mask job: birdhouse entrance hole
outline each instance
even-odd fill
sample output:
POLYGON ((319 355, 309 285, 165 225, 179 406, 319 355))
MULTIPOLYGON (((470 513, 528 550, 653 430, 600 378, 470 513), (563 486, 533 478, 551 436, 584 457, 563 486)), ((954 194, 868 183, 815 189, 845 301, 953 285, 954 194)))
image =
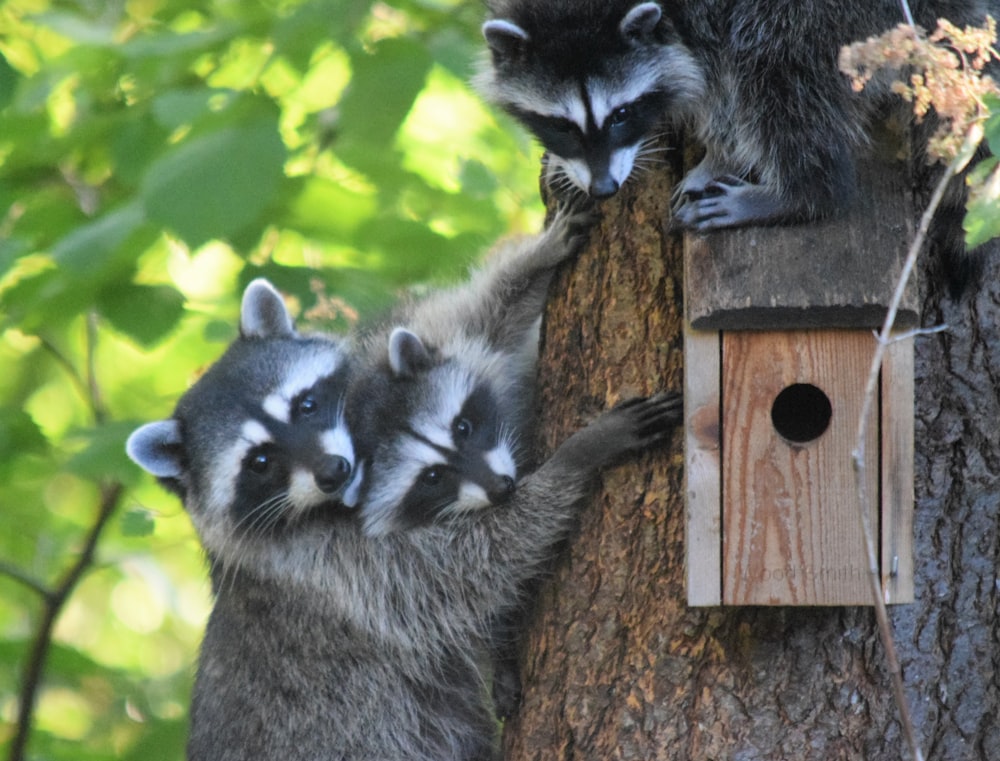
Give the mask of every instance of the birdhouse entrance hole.
POLYGON ((804 444, 818 439, 828 429, 833 410, 830 400, 826 393, 816 386, 808 383, 795 383, 783 389, 775 398, 771 408, 771 421, 778 434, 788 441, 798 444, 804 444))

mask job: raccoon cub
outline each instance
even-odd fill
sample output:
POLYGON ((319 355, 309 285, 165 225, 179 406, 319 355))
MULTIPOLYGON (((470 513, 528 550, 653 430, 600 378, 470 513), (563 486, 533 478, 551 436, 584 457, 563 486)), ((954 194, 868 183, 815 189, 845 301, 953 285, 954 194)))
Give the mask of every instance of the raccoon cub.
POLYGON ((233 685, 217 692, 214 683, 224 650, 233 646, 235 658, 262 656, 254 637, 268 638, 259 623, 231 630, 232 610, 273 603, 260 589, 279 590, 311 568, 311 555, 325 545, 327 535, 350 517, 344 505, 356 502, 361 479, 351 436, 345 424, 343 398, 351 372, 345 343, 328 337, 297 335, 280 295, 263 279, 249 284, 242 300, 240 336, 180 400, 171 418, 142 426, 127 439, 128 456, 182 498, 208 555, 217 600, 208 626, 195 693, 190 752, 191 759, 248 758, 257 754, 253 739, 261 729, 247 725, 245 737, 223 753, 211 740, 218 720, 236 721, 240 703, 255 700, 256 683, 270 678, 266 669, 280 665, 273 658, 245 664, 231 673, 233 685))
MULTIPOLYGON (((882 32, 904 21, 898 0, 851 0, 847 2, 748 0, 721 3, 710 0, 649 1, 623 0, 487 0, 491 17, 482 27, 492 58, 477 78, 478 88, 532 131, 548 151, 550 174, 599 199, 614 194, 647 152, 665 124, 691 125, 707 151, 703 161, 683 179, 676 191, 674 217, 682 226, 699 231, 738 226, 805 221, 840 211, 850 200, 854 189, 856 154, 877 101, 884 101, 889 92, 872 89, 856 95, 837 67, 839 47, 882 32)), ((911 0, 916 23, 932 29, 940 16, 960 25, 983 23, 987 12, 998 15, 994 0, 911 0)))
MULTIPOLYGON (((373 331, 363 343, 368 364, 350 398, 351 421, 363 440, 373 443, 369 479, 365 482, 360 512, 367 534, 380 536, 421 526, 466 512, 504 503, 511 497, 527 463, 540 322, 554 267, 577 253, 594 218, 591 211, 561 211, 541 236, 494 252, 489 263, 467 283, 400 307, 387 325, 373 331), (378 398, 382 413, 371 414, 365 399, 378 398)), ((492 679, 494 706, 499 717, 511 716, 520 702, 517 644, 521 624, 519 610, 512 607, 504 617, 493 622, 492 679)))
POLYGON ((443 516, 506 501, 525 465, 530 436, 540 323, 549 285, 556 266, 577 253, 594 218, 592 211, 565 211, 558 212, 543 235, 501 247, 467 283, 400 306, 386 323, 370 329, 359 344, 360 383, 352 384, 348 405, 351 427, 374 449, 359 455, 371 468, 362 489, 360 512, 367 534, 381 535, 434 521, 443 516), (368 414, 367 398, 378 397, 383 414, 368 414))

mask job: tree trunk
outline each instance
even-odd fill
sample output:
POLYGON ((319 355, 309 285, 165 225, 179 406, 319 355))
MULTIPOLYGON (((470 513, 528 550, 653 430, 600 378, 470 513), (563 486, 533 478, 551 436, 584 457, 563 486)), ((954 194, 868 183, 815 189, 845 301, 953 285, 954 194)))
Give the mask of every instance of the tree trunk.
MULTIPOLYGON (((523 656, 524 699, 519 714, 506 726, 504 742, 507 759, 867 759, 907 758, 871 608, 688 608, 685 587, 681 432, 669 448, 605 474, 599 496, 584 510, 580 529, 543 588, 523 656)), ((935 759, 1000 759, 1000 627, 998 621, 1000 542, 1000 405, 996 389, 1000 374, 1000 283, 988 276, 983 286, 957 305, 946 300, 935 281, 925 290, 924 325, 948 323, 949 332, 918 338, 916 366, 915 603, 890 609, 907 691, 924 753, 935 759)), ((540 450, 547 452, 596 412, 630 396, 682 387, 681 237, 665 231, 671 187, 682 174, 676 164, 629 183, 620 195, 603 206, 602 222, 575 267, 556 280, 546 318, 540 376, 540 450)))

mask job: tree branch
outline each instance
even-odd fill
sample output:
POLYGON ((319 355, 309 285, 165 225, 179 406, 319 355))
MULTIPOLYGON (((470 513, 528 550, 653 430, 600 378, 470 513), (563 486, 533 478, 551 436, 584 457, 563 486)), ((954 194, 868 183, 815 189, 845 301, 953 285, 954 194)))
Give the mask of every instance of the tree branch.
POLYGON ((892 340, 891 333, 906 287, 926 238, 929 227, 950 181, 968 161, 979 141, 975 134, 969 134, 962 149, 943 174, 922 217, 917 233, 910 247, 882 328, 877 337, 876 347, 867 381, 862 408, 859 418, 857 441, 852 455, 859 501, 859 515, 868 557, 870 586, 876 617, 904 733, 911 755, 915 761, 923 761, 924 757, 917 741, 910 710, 904 691, 901 673, 883 594, 878 556, 870 519, 871 506, 865 486, 865 441, 877 391, 884 356, 892 340))
POLYGON ((30 733, 35 703, 46 661, 51 647, 53 629, 65 603, 88 568, 92 564, 97 543, 117 505, 123 491, 122 483, 115 483, 103 486, 98 512, 84 542, 83 548, 75 561, 55 587, 43 596, 44 603, 42 619, 35 634, 22 677, 16 731, 10 746, 9 761, 23 761, 28 738, 30 733))
POLYGON ((37 579, 14 565, 5 561, 0 561, 0 575, 6 576, 18 582, 46 600, 52 597, 53 593, 41 580, 37 579))
MULTIPOLYGON (((82 550, 57 584, 50 589, 17 569, 3 566, 0 571, 38 592, 43 601, 42 617, 34 636, 23 672, 18 704, 18 715, 15 734, 11 742, 8 761, 23 761, 32 725, 36 701, 48 655, 51 649, 54 627, 66 602, 87 570, 93 565, 96 546, 124 491, 124 486, 117 481, 101 485, 98 511, 84 540, 82 550)), ((99 425, 105 422, 108 416, 102 400, 96 369, 96 350, 98 338, 98 325, 96 313, 91 312, 86 319, 86 374, 81 375, 71 361, 52 342, 42 337, 42 345, 68 374, 87 402, 94 420, 99 425)))

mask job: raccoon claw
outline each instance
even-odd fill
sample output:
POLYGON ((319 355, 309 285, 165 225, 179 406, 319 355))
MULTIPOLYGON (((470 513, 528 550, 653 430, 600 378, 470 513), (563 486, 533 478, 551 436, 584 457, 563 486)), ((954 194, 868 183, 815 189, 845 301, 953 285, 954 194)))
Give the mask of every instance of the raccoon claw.
POLYGON ((771 188, 751 183, 731 175, 724 175, 714 179, 696 192, 690 190, 675 199, 673 210, 673 223, 675 227, 703 232, 739 226, 770 223, 790 215, 790 209, 771 188))
POLYGON ((560 204, 556 209, 548 225, 548 232, 557 236, 566 242, 567 247, 571 250, 571 255, 579 252, 587 241, 590 232, 599 219, 600 215, 595 204, 579 205, 568 205, 560 204))
POLYGON ((647 398, 637 398, 626 401, 616 406, 616 410, 631 410, 636 434, 642 442, 641 446, 645 446, 665 437, 683 418, 683 399, 679 392, 662 392, 647 398))

